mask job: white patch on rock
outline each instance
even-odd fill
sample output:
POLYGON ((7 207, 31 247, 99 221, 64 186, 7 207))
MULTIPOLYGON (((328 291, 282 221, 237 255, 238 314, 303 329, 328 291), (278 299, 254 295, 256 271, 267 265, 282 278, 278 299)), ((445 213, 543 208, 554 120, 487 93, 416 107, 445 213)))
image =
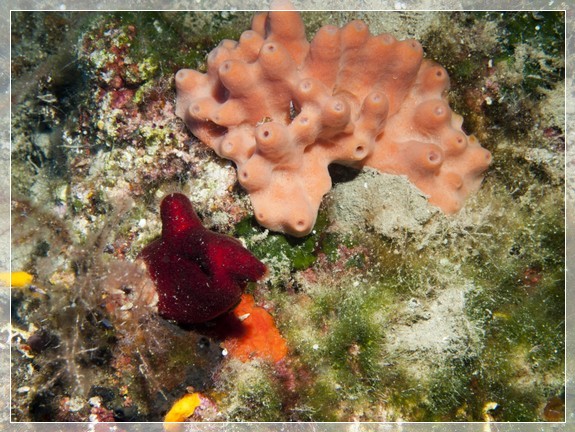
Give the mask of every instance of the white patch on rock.
POLYGON ((388 329, 385 349, 393 358, 401 359, 401 366, 412 376, 417 379, 425 380, 431 377, 438 367, 448 366, 449 361, 456 359, 476 356, 481 348, 481 329, 468 318, 465 311, 466 301, 466 294, 474 287, 470 285, 466 287, 456 286, 449 287, 439 293, 437 297, 427 302, 422 302, 417 308, 413 308, 413 298, 406 302, 399 314, 402 318, 401 322, 388 329))
POLYGON ((330 218, 334 223, 331 229, 340 232, 369 229, 389 238, 402 238, 406 232, 419 232, 424 224, 439 210, 435 207, 430 205, 422 192, 418 189, 404 176, 399 176, 382 173, 372 169, 366 169, 351 181, 337 184, 330 193, 328 211, 330 218))

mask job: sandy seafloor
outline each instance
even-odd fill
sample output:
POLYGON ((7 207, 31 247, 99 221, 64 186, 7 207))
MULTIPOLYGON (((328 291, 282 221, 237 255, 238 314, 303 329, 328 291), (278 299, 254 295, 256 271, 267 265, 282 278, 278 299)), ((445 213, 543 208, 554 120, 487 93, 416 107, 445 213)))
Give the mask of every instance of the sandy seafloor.
MULTIPOLYGON (((552 424, 538 423, 347 423, 327 423, 203 424, 197 423, 187 425, 185 430, 284 430, 346 431, 350 430, 413 431, 439 430, 444 431, 522 431, 575 430, 575 347, 572 330, 575 326, 575 301, 573 290, 575 281, 570 271, 575 254, 573 243, 575 192, 573 185, 575 154, 573 148, 575 99, 575 80, 573 74, 573 9, 567 2, 471 2, 450 1, 442 4, 443 10, 491 10, 495 8, 507 10, 566 10, 567 48, 565 85, 566 93, 566 128, 564 132, 565 146, 564 159, 566 163, 565 181, 566 241, 566 323, 565 422, 552 424)), ((2 3, 2 14, 0 24, 0 32, 3 38, 0 48, 3 61, 0 70, 1 102, 0 175, 0 212, 0 271, 10 271, 10 175, 10 95, 9 91, 10 75, 10 20, 9 9, 36 10, 103 10, 126 9, 124 2, 7 1, 2 3)), ((2 429, 20 431, 32 430, 47 431, 122 430, 126 431, 149 430, 163 430, 162 423, 148 424, 94 425, 87 424, 11 423, 10 352, 11 329, 9 324, 10 316, 10 296, 8 290, 1 288, 0 303, 2 324, 0 328, 1 386, 0 400, 2 429)), ((229 2, 180 1, 166 2, 140 1, 131 6, 143 10, 167 9, 224 10, 231 8, 257 10, 259 2, 243 2, 241 6, 237 3, 229 2)), ((345 10, 427 10, 436 7, 432 1, 400 2, 346 1, 345 10)), ((302 9, 323 10, 338 10, 344 7, 339 1, 323 1, 303 4, 302 9)), ((211 221, 213 226, 223 225, 216 213, 211 221)), ((15 257, 18 263, 26 261, 19 255, 15 257)), ((450 290, 446 289, 440 293, 448 296, 450 290)), ((395 337, 401 337, 402 333, 399 329, 395 337)), ((433 303, 427 305, 433 313, 433 303)), ((383 227, 378 228, 383 232, 387 228, 383 227)), ((446 322, 434 323, 439 326, 446 322)), ((453 328, 458 322, 450 324, 453 328)), ((338 189, 337 193, 346 193, 338 189)))

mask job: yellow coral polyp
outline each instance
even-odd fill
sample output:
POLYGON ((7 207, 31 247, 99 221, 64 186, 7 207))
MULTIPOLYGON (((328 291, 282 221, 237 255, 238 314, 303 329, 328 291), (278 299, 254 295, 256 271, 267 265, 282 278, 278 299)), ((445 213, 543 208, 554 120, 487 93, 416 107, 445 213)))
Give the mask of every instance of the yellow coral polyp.
POLYGON ((171 423, 175 423, 184 422, 186 419, 194 414, 195 410, 201 403, 200 393, 187 394, 177 401, 174 404, 165 417, 164 422, 164 429, 169 432, 175 432, 179 430, 179 425, 168 424, 171 423))
POLYGON ((23 271, 17 272, 0 272, 0 283, 8 287, 10 286, 16 288, 24 288, 32 284, 34 278, 33 275, 23 271))

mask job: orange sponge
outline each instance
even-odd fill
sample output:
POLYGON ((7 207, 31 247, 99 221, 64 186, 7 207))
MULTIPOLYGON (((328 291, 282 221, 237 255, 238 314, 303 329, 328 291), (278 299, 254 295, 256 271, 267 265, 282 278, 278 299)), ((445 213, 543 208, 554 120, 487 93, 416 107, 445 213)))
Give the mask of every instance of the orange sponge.
POLYGON ((467 197, 478 189, 492 156, 472 137, 461 130, 462 118, 452 112, 446 100, 449 78, 444 68, 424 58, 422 46, 415 40, 399 41, 389 34, 371 35, 365 22, 355 20, 341 28, 326 26, 320 29, 310 44, 306 38, 302 19, 288 0, 272 1, 271 12, 254 16, 251 30, 244 32, 238 42, 224 40, 208 56, 206 74, 184 69, 176 74, 177 99, 176 112, 196 136, 223 157, 233 160, 237 165, 239 182, 250 194, 256 219, 267 228, 303 237, 312 230, 322 198, 332 188, 328 165, 335 163, 361 168, 366 165, 387 173, 406 175, 437 206, 447 213, 458 212, 467 197))
POLYGON ((254 358, 260 358, 276 362, 281 360, 287 355, 287 346, 285 341, 276 327, 272 316, 263 308, 256 305, 253 296, 248 294, 244 294, 240 303, 232 312, 242 323, 242 331, 238 334, 227 338, 223 343, 224 348, 228 351, 228 355, 244 362, 254 358))

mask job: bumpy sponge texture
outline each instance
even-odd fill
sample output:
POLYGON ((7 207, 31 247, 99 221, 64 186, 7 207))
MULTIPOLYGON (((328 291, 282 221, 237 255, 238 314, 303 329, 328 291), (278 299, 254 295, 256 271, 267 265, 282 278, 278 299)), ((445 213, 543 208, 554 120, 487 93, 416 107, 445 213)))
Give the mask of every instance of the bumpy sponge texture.
POLYGON ((437 206, 447 213, 457 212, 469 195, 478 190, 492 155, 472 136, 468 136, 461 130, 462 118, 451 111, 446 99, 450 79, 445 69, 431 61, 423 59, 422 46, 415 40, 399 41, 389 34, 371 35, 364 21, 355 20, 341 28, 323 26, 310 43, 306 40, 304 26, 300 16, 287 1, 272 2, 272 11, 254 16, 251 30, 244 32, 238 42, 224 39, 208 56, 206 73, 183 69, 176 74, 177 97, 176 112, 196 136, 223 157, 234 161, 237 166, 239 182, 249 193, 258 222, 269 229, 297 236, 306 235, 312 230, 322 198, 332 188, 328 167, 332 162, 358 168, 369 166, 384 172, 407 176, 437 206))

